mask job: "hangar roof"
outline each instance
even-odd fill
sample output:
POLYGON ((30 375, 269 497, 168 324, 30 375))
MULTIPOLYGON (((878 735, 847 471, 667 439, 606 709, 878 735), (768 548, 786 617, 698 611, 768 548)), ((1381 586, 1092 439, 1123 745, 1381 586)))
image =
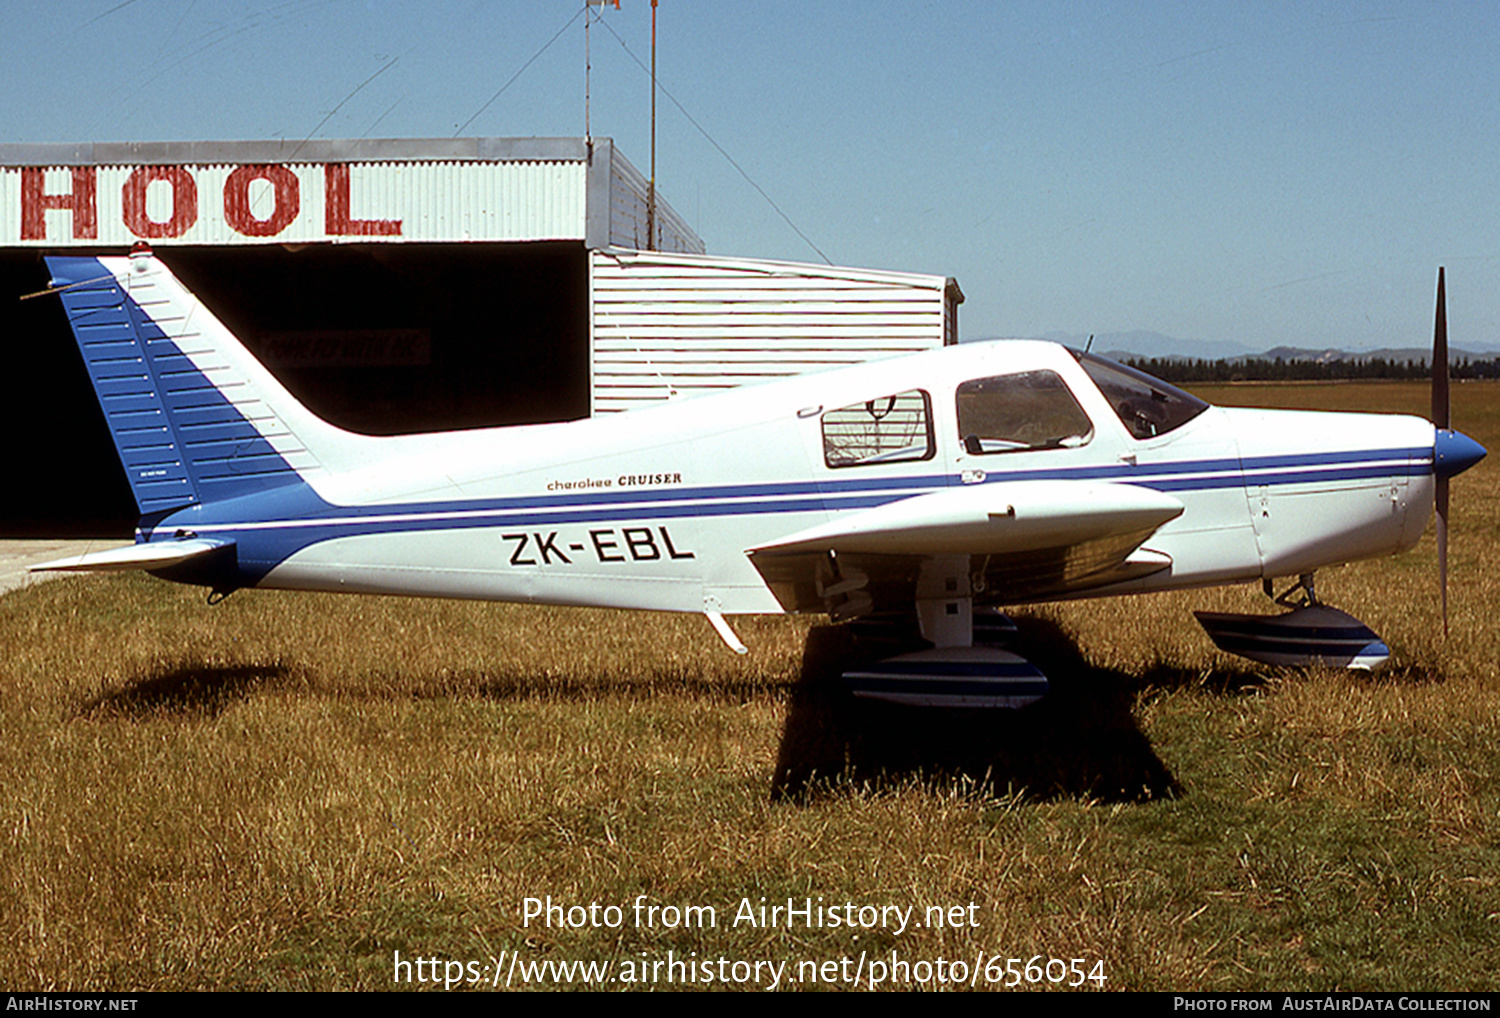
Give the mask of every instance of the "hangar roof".
MULTIPOLYGON (((580 240, 592 248, 647 248, 647 181, 608 138, 507 138, 214 141, 0 144, 0 246, 113 246, 145 239, 160 245, 265 243, 580 240)), ((658 193, 656 216, 657 250, 702 254, 704 242, 658 193)))

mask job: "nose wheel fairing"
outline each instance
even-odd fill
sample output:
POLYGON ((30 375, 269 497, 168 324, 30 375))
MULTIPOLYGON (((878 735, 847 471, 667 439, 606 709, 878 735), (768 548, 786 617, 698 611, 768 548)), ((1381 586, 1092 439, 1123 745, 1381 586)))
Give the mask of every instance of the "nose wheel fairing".
POLYGON ((1378 668, 1388 660, 1390 652, 1384 641, 1366 625, 1347 613, 1325 605, 1303 605, 1277 616, 1206 612, 1194 612, 1195 616, 1213 641, 1221 650, 1265 664, 1292 667, 1318 665, 1368 671, 1378 668))
POLYGON ((1281 595, 1274 595, 1271 579, 1264 580, 1265 593, 1290 611, 1278 616, 1204 612, 1194 612, 1199 622, 1219 649, 1266 664, 1293 667, 1320 665, 1370 671, 1382 666, 1389 658, 1389 648, 1373 630, 1349 614, 1319 602, 1312 573, 1305 573, 1281 595))

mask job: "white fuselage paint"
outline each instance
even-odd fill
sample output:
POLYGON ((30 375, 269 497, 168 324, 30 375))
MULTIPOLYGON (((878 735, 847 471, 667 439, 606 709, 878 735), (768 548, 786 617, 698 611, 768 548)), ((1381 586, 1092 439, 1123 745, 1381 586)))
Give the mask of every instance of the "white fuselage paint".
MULTIPOLYGON (((1124 593, 1218 584, 1303 573, 1320 566, 1399 551, 1419 538, 1431 508, 1433 425, 1413 417, 1213 408, 1158 439, 1133 439, 1073 357, 1053 344, 1012 341, 963 346, 567 424, 377 439, 348 436, 344 458, 364 459, 369 467, 308 474, 310 486, 328 503, 349 507, 348 534, 310 544, 271 569, 262 586, 690 611, 775 612, 782 610, 744 552, 886 499, 893 501, 971 482, 1062 478, 1163 488, 1186 508, 1147 540, 1145 548, 1172 558, 1165 570, 1099 592, 1124 593), (954 389, 967 379, 1040 368, 1060 374, 1095 425, 1082 446, 977 456, 966 451, 958 436, 954 389), (937 450, 931 459, 834 469, 824 463, 820 411, 917 388, 930 394, 937 450), (475 524, 459 529, 422 529, 460 518, 475 524), (391 522, 413 528, 393 534, 391 522)), ((256 530, 294 531, 307 521, 269 519, 200 527, 201 536, 248 540, 256 530)))

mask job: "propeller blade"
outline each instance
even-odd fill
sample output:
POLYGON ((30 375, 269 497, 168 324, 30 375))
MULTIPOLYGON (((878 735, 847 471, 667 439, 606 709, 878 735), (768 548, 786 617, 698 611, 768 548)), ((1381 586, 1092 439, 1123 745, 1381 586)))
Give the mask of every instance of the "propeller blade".
POLYGON ((1436 535, 1443 622, 1445 638, 1449 634, 1447 581, 1448 569, 1447 556, 1448 534, 1449 478, 1440 476, 1436 481, 1435 501, 1436 505, 1436 535))
MULTIPOLYGON (((1432 420, 1437 429, 1448 430, 1451 425, 1451 416, 1444 269, 1439 266, 1437 290, 1432 365, 1432 420)), ((1436 471, 1437 475, 1435 487, 1436 529, 1440 590, 1445 639, 1449 632, 1447 575, 1448 571, 1447 555, 1448 535, 1449 478, 1436 471)))
POLYGON ((1432 367, 1432 421, 1437 428, 1447 429, 1451 428, 1449 389, 1449 367, 1444 276, 1444 269, 1440 266, 1438 277, 1432 367))

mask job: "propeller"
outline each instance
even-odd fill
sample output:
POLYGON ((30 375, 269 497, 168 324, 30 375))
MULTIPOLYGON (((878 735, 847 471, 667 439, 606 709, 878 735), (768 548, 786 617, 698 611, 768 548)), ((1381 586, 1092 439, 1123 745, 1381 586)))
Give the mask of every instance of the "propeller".
POLYGON ((1476 463, 1486 455, 1484 447, 1468 437, 1451 429, 1451 416, 1444 270, 1440 266, 1438 274, 1432 366, 1432 421, 1435 427, 1434 457, 1436 528, 1442 608, 1445 637, 1448 633, 1447 557, 1448 539, 1449 482, 1452 477, 1476 463))
MULTIPOLYGON (((1451 418, 1444 268, 1439 266, 1438 275, 1432 363, 1432 396, 1431 419, 1438 432, 1451 430, 1451 418)), ((1445 638, 1449 632, 1447 579, 1448 575, 1447 558, 1449 498, 1449 477, 1437 469, 1435 440, 1435 494, 1437 547, 1442 610, 1445 638)))

